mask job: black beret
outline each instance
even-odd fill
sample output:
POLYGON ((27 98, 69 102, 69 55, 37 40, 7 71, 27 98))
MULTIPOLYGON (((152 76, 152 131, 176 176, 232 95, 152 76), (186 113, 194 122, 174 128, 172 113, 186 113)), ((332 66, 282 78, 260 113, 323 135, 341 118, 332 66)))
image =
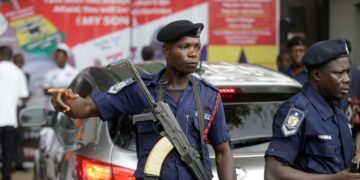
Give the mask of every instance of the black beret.
POLYGON ((306 41, 305 38, 301 37, 298 37, 296 36, 294 37, 289 40, 288 40, 286 44, 287 48, 291 48, 291 47, 299 45, 306 45, 306 41))
POLYGON ((345 39, 335 39, 331 40, 323 41, 313 44, 304 55, 302 59, 302 64, 306 66, 315 67, 326 63, 332 60, 334 60, 340 57, 347 56, 349 55, 349 51, 348 46, 345 39))
POLYGON ((190 21, 186 20, 177 20, 179 21, 174 21, 168 24, 162 28, 159 32, 157 36, 157 40, 161 42, 172 42, 184 36, 195 37, 199 37, 200 34, 204 27, 205 26, 201 23, 197 23, 195 24, 190 21))

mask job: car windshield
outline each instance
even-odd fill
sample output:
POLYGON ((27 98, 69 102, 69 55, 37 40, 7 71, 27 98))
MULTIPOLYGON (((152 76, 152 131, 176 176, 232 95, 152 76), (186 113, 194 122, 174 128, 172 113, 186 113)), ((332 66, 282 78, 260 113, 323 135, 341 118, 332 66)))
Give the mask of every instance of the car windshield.
POLYGON ((224 109, 228 127, 231 139, 231 144, 232 148, 240 147, 257 144, 269 141, 272 134, 272 119, 277 109, 281 102, 250 102, 246 103, 236 103, 228 104, 224 103, 224 109))

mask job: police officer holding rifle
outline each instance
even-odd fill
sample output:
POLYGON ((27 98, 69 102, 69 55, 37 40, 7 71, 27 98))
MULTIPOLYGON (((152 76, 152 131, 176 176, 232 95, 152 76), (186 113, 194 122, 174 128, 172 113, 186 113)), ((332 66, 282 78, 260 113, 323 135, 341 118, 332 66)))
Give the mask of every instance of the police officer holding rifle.
MULTIPOLYGON (((204 25, 200 23, 195 24, 187 20, 178 20, 168 24, 160 30, 157 37, 159 41, 163 42, 162 52, 166 58, 166 68, 154 75, 142 75, 141 78, 152 96, 158 102, 165 102, 176 118, 178 124, 191 147, 195 149, 202 164, 205 169, 205 175, 204 179, 211 179, 212 175, 209 153, 206 143, 211 144, 215 150, 217 171, 220 179, 235 179, 235 174, 233 158, 228 142, 230 138, 227 130, 222 102, 218 90, 208 83, 198 79, 191 74, 195 71, 199 62, 200 47, 201 46, 199 37, 204 25)), ((52 103, 55 109, 63 112, 67 115, 74 118, 84 118, 96 116, 100 116, 103 121, 116 121, 120 115, 133 115, 142 113, 145 110, 154 108, 154 104, 149 103, 148 97, 144 96, 143 90, 133 77, 112 86, 107 92, 99 93, 90 98, 84 99, 66 89, 61 88, 49 89, 49 91, 52 95, 52 103)), ((150 152, 162 136, 159 132, 159 121, 141 121, 136 124, 138 165, 135 174, 136 178, 140 179, 144 178, 144 167, 150 152)), ((188 166, 183 156, 179 154, 178 147, 168 154, 161 168, 160 179, 200 179, 195 173, 193 169, 188 166)))

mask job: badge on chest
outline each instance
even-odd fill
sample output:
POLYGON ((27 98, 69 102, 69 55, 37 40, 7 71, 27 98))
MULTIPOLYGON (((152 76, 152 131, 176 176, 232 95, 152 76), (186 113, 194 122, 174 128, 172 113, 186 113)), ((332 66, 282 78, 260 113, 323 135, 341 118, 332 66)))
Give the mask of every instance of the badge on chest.
POLYGON ((292 107, 289 111, 287 116, 284 121, 281 129, 285 137, 295 134, 298 130, 304 118, 304 114, 305 115, 303 111, 294 107, 292 107))

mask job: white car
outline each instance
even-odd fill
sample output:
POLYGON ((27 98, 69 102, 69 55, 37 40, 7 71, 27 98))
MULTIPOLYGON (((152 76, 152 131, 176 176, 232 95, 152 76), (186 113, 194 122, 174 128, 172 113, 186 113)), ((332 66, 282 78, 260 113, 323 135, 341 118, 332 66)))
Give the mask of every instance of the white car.
MULTIPOLYGON (((219 88, 222 98, 228 127, 231 138, 230 146, 235 160, 237 179, 243 180, 263 179, 264 169, 264 153, 268 145, 269 140, 272 134, 272 118, 280 104, 299 91, 302 87, 298 82, 281 73, 257 65, 245 64, 237 64, 218 63, 214 64, 202 64, 201 70, 193 74, 209 82, 219 88)), ((48 168, 37 174, 46 173, 45 178, 52 179, 134 179, 133 173, 136 167, 137 161, 135 136, 131 117, 126 116, 120 117, 121 120, 113 122, 105 122, 97 118, 91 118, 80 120, 74 120, 58 114, 55 119, 55 125, 46 127, 53 129, 56 135, 41 148, 49 149, 46 155, 38 156, 47 160, 37 160, 46 164, 36 166, 48 168), (47 146, 56 146, 56 148, 46 147, 47 146)), ((111 73, 105 68, 92 67, 84 70, 75 78, 69 88, 83 97, 89 97, 99 91, 107 91, 112 85, 129 77, 131 73, 126 67, 118 69, 115 74, 111 73)), ((33 109, 29 108, 22 112, 22 124, 26 126, 37 126, 45 124, 49 119, 48 110, 37 108, 33 109)), ((148 62, 135 65, 141 73, 153 74, 165 67, 163 62, 148 62)), ((215 156, 209 145, 213 168, 214 179, 218 179, 214 160, 215 156)))

